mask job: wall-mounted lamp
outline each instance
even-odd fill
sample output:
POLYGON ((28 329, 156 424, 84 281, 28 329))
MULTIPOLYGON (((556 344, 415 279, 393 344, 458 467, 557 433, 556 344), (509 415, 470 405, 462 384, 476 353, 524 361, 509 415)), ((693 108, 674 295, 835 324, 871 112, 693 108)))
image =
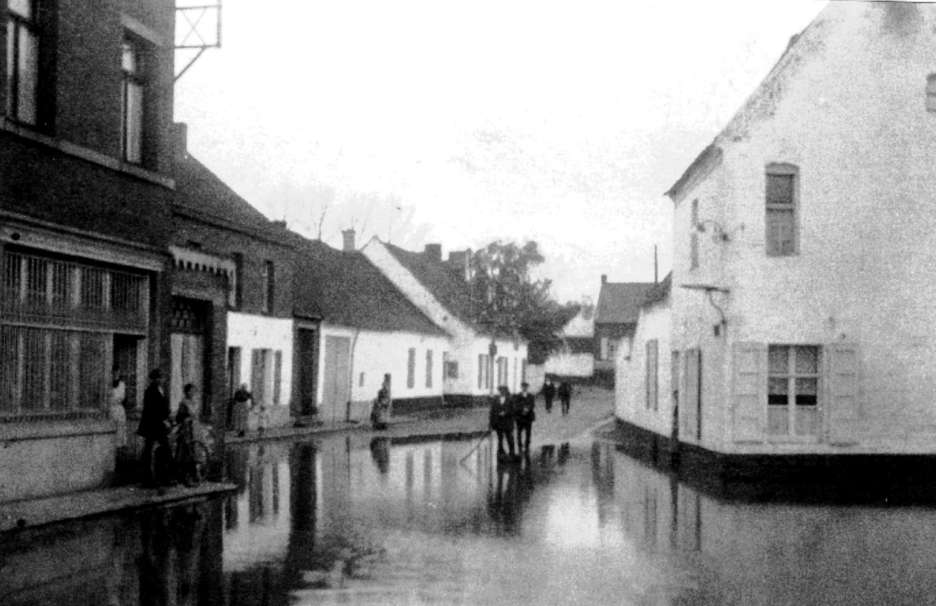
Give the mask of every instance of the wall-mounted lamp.
POLYGON ((725 229, 716 221, 708 219, 703 219, 695 224, 696 231, 700 233, 706 233, 711 230, 712 235, 713 242, 727 242, 731 241, 732 236, 735 231, 740 231, 744 229, 744 225, 740 224, 736 229, 731 232, 729 232, 725 229))

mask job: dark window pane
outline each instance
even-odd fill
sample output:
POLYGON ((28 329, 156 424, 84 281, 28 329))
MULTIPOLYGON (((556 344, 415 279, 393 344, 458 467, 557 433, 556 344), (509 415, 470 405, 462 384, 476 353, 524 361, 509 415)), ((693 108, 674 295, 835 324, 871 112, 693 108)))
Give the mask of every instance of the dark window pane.
POLYGON ((768 174, 766 182, 766 201, 768 205, 781 204, 792 205, 794 201, 793 196, 794 175, 780 175, 768 174))
POLYGON ((795 364, 796 374, 818 374, 818 359, 819 357, 818 348, 813 346, 800 346, 795 348, 795 364))
POLYGON ((768 352, 769 374, 788 374, 789 370, 788 359, 789 351, 789 347, 785 346, 770 346, 768 352))
POLYGON ((818 384, 818 379, 814 378, 796 378, 796 404, 799 406, 814 406, 817 404, 818 384))

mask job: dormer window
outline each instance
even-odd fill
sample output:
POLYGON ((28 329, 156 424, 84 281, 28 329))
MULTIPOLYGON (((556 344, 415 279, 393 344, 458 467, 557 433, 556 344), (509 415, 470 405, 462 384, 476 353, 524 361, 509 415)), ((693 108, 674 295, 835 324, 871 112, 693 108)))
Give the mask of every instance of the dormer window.
POLYGON ((39 48, 39 32, 37 22, 37 0, 9 0, 6 39, 6 111, 8 116, 18 122, 33 126, 38 123, 39 48))

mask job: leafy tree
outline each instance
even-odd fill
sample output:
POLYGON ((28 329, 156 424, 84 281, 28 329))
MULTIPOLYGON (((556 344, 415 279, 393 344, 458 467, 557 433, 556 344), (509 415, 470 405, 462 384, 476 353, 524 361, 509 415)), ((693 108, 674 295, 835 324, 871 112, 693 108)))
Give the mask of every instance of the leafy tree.
POLYGON ((545 261, 535 241, 529 241, 521 246, 511 242, 494 241, 472 255, 471 290, 473 319, 499 336, 518 337, 528 341, 528 359, 535 364, 543 363, 547 356, 561 345, 561 340, 557 335, 563 326, 579 310, 576 304, 561 305, 549 296, 551 281, 547 279, 532 280, 529 270, 545 261))

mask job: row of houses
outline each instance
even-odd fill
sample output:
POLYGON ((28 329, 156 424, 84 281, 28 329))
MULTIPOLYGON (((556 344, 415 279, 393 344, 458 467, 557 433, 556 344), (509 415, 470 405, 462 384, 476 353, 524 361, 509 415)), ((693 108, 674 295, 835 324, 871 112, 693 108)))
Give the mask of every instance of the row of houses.
POLYGON ((414 253, 374 239, 358 250, 349 231, 343 251, 289 232, 284 222, 269 221, 186 150, 186 127, 173 121, 175 3, 105 0, 90 8, 74 4, 0 0, 5 26, 0 33, 0 177, 0 501, 66 492, 102 485, 114 466, 114 423, 107 414, 110 387, 117 373, 125 379, 132 427, 151 369, 163 369, 173 407, 180 401, 184 384, 196 384, 200 418, 219 429, 227 422, 229 399, 238 385, 247 384, 271 427, 314 417, 328 421, 362 420, 385 375, 390 376, 397 409, 472 403, 503 383, 516 390, 525 373, 526 345, 515 338, 491 338, 489 328, 472 323, 468 280, 470 251, 454 252, 443 262, 439 244, 414 253))
POLYGON ((794 36, 782 57, 736 115, 666 193, 673 203, 673 273, 642 296, 630 348, 616 352, 616 414, 635 443, 728 463, 803 460, 867 463, 880 455, 931 455, 936 444, 936 364, 936 281, 932 272, 936 264, 936 163, 936 9, 931 4, 832 2, 799 35, 794 36))

